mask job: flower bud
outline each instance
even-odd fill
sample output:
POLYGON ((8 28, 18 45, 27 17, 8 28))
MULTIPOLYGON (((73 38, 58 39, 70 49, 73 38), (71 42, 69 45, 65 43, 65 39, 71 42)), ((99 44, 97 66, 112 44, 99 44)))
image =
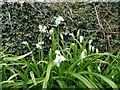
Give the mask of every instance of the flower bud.
POLYGON ((83 36, 80 36, 80 42, 81 44, 83 40, 83 36))
POLYGON ((98 53, 99 52, 97 47, 96 49, 96 53, 98 53))

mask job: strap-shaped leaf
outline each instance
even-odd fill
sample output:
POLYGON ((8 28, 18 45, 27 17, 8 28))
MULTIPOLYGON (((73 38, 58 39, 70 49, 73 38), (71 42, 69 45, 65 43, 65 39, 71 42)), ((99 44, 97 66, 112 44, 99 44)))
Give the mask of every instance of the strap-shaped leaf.
POLYGON ((32 52, 32 51, 28 53, 20 56, 11 57, 7 57, 3 58, 3 60, 8 61, 13 61, 21 59, 31 54, 32 52))

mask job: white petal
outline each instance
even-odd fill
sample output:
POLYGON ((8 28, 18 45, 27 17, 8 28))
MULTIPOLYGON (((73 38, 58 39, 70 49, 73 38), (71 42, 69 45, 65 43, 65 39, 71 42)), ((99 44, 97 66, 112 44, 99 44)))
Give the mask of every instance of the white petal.
POLYGON ((92 52, 94 52, 94 46, 92 46, 92 52))
POLYGON ((80 42, 81 44, 83 40, 83 36, 80 36, 80 42))
POLYGON ((89 51, 91 52, 92 45, 89 45, 89 51))
POLYGON ((81 54, 81 59, 85 58, 85 54, 83 50, 81 54))
POLYGON ((36 47, 40 49, 42 49, 42 47, 38 44, 36 44, 36 47))
POLYGON ((55 58, 54 62, 58 68, 60 66, 60 62, 56 59, 55 58))
POLYGON ((97 47, 96 52, 97 54, 99 52, 97 47))
POLYGON ((61 39, 63 40, 64 39, 62 34, 60 34, 61 39))
POLYGON ((39 29, 41 30, 42 29, 42 25, 39 25, 39 29))
POLYGON ((54 32, 53 28, 48 32, 51 34, 54 32))
POLYGON ((39 44, 44 44, 44 41, 40 42, 37 43, 39 44))
POLYGON ((57 50, 55 52, 57 55, 61 53, 59 52, 61 51, 57 50))
POLYGON ((67 59, 65 57, 61 55, 60 57, 61 61, 65 61, 67 59))
POLYGON ((23 41, 22 44, 28 44, 27 41, 23 41))
POLYGON ((89 44, 93 43, 92 42, 92 40, 89 40, 89 44))

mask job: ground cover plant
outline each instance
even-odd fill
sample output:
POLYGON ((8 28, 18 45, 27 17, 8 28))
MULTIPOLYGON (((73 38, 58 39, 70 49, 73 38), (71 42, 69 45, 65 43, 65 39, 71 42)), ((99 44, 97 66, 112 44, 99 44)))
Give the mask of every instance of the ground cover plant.
MULTIPOLYGON (((32 39, 30 43, 28 39, 22 40, 19 44, 25 49, 21 49, 21 54, 16 53, 11 53, 11 51, 9 51, 9 46, 7 49, 3 49, 3 50, 0 54, 2 61, 0 61, 0 65, 2 70, 2 82, 0 82, 0 85, 2 85, 2 88, 16 89, 17 88, 22 89, 22 88, 26 89, 37 88, 35 89, 46 88, 94 88, 98 89, 103 88, 120 88, 120 80, 119 82, 120 72, 119 62, 120 58, 120 50, 119 52, 120 47, 119 44, 113 49, 109 52, 105 52, 104 50, 101 51, 95 43, 94 40, 97 36, 98 33, 90 33, 86 35, 84 35, 81 31, 74 28, 73 31, 64 30, 64 25, 63 25, 66 20, 67 19, 61 16, 62 15, 56 14, 58 15, 51 17, 51 21, 50 26, 44 24, 36 24, 35 27, 38 27, 38 33, 36 36, 36 42, 32 39)), ((24 27, 23 25, 24 29, 27 29, 24 27)), ((95 5, 94 3, 93 6, 95 5)))

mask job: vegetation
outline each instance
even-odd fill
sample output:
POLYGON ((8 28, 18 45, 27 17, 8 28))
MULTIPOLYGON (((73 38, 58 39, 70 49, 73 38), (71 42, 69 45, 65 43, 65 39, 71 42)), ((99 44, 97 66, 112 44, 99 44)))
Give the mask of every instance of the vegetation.
POLYGON ((116 13, 112 13, 108 7, 116 9, 116 3, 105 4, 101 3, 73 3, 75 4, 67 3, 65 8, 64 4, 59 4, 61 6, 62 10, 58 12, 58 8, 56 8, 57 4, 53 6, 50 4, 45 4, 37 3, 33 4, 25 3, 21 6, 17 3, 13 4, 2 4, 3 9, 2 13, 7 13, 3 17, 2 23, 4 23, 3 32, 2 51, 0 54, 2 61, 0 61, 0 66, 2 70, 2 82, 0 82, 1 88, 17 89, 16 88, 22 89, 22 88, 26 89, 37 88, 35 89, 46 88, 94 88, 98 89, 103 88, 120 88, 120 83, 119 79, 120 75, 120 65, 119 67, 120 59, 120 47, 117 36, 113 38, 112 34, 115 32, 118 32, 118 22, 116 22, 118 17, 116 13), (100 7, 104 10, 106 4, 108 12, 105 16, 103 12, 100 17, 98 13, 102 12, 96 9, 100 7), (101 22, 100 19, 105 19, 105 21, 106 22, 101 22), (116 39, 114 47, 113 41, 111 41, 116 39), (106 19, 110 19, 109 24, 106 19), (114 18, 108 13, 114 15, 114 18), (111 31, 108 35, 109 29, 111 31), (90 11, 94 9, 94 12, 90 11), (112 38, 110 43, 110 37, 112 38), (105 46, 103 45, 107 45, 107 49, 105 46), (43 10, 39 9, 42 7, 43 10), (73 9, 75 11, 70 11, 73 9), (101 36, 103 38, 101 41, 101 36), (69 10, 68 12, 65 10, 69 10))

